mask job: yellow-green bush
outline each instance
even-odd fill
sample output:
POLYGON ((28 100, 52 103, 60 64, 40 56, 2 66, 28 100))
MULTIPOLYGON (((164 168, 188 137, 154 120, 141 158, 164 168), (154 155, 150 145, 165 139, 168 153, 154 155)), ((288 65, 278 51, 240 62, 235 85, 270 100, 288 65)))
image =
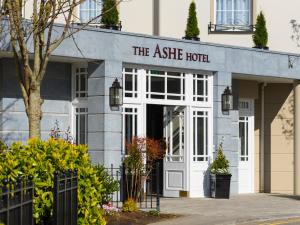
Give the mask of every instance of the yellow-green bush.
POLYGON ((78 181, 78 224, 83 225, 105 225, 106 223, 103 217, 103 212, 100 206, 102 200, 102 193, 104 192, 103 183, 97 174, 97 169, 91 165, 86 145, 77 145, 71 144, 64 140, 49 139, 48 141, 42 141, 38 139, 30 139, 27 144, 14 143, 6 150, 0 154, 0 180, 7 178, 15 181, 18 176, 28 177, 32 175, 35 186, 34 209, 34 217, 37 223, 41 223, 43 219, 48 219, 52 215, 54 175, 54 171, 59 171, 71 169, 77 169, 79 178, 78 181))
POLYGON ((138 209, 137 204, 135 200, 131 198, 130 198, 124 202, 123 209, 124 212, 136 212, 138 209))

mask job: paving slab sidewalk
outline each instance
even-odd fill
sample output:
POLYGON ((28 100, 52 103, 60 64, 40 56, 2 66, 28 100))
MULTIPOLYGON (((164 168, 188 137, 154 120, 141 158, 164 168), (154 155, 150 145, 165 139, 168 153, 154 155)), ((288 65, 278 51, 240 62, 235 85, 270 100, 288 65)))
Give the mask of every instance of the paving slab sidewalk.
POLYGON ((300 197, 287 195, 265 194, 253 194, 249 195, 241 195, 232 197, 228 200, 222 199, 198 198, 197 199, 183 198, 161 198, 161 213, 168 213, 183 215, 176 219, 164 221, 154 224, 157 225, 219 225, 244 224, 254 223, 252 221, 263 221, 271 219, 292 218, 300 218, 300 197))

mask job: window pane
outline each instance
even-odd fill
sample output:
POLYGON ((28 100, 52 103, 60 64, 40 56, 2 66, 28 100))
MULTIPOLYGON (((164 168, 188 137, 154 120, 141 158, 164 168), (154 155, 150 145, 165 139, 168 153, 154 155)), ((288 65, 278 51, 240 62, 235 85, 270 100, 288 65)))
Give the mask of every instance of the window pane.
POLYGON ((172 76, 176 76, 180 77, 181 74, 177 72, 167 72, 168 75, 172 76))
POLYGON ((175 116, 173 119, 173 132, 172 130, 173 144, 172 155, 180 155, 180 123, 179 119, 180 120, 179 116, 175 116))
POLYGON ((86 131, 85 127, 86 129, 86 126, 85 115, 80 115, 80 132, 79 130, 80 136, 80 144, 86 144, 85 141, 86 131))
POLYGON ((132 91, 133 88, 132 85, 133 76, 129 74, 126 74, 125 77, 125 90, 132 91))
POLYGON ((204 118, 199 117, 198 119, 197 117, 197 155, 204 155, 204 118))
POLYGON ((151 92, 157 92, 164 93, 165 91, 165 82, 164 77, 151 77, 151 92))
MULTIPOLYGON (((74 86, 76 86, 75 91, 76 92, 80 91, 79 90, 79 75, 76 75, 76 82, 75 80, 76 85, 74 86)), ((76 97, 78 97, 77 93, 76 93, 76 97)))
POLYGON ((249 5, 249 0, 234 0, 234 10, 240 11, 243 10, 249 11, 250 9, 249 10, 250 3, 249 5))
POLYGON ((245 156, 245 129, 244 122, 240 122, 239 125, 239 138, 240 152, 240 156, 245 156))
POLYGON ((76 108, 75 111, 76 129, 76 133, 75 135, 76 139, 76 143, 79 144, 87 144, 87 108, 76 108))
POLYGON ((204 94, 203 87, 203 80, 197 80, 197 95, 203 95, 204 94))
POLYGON ((235 16, 234 20, 234 24, 237 25, 249 25, 249 11, 236 11, 234 15, 235 16))
POLYGON ((157 75, 165 75, 165 72, 163 71, 154 70, 150 70, 150 74, 157 75))
POLYGON ((86 79, 85 75, 81 75, 81 79, 80 77, 81 81, 80 86, 81 86, 80 90, 82 91, 86 91, 86 79))
POLYGON ((132 115, 125 115, 125 142, 130 142, 133 136, 133 129, 132 125, 133 125, 132 115))
POLYGON ((168 78, 167 81, 167 92, 169 93, 180 94, 181 90, 181 80, 176 78, 168 78))

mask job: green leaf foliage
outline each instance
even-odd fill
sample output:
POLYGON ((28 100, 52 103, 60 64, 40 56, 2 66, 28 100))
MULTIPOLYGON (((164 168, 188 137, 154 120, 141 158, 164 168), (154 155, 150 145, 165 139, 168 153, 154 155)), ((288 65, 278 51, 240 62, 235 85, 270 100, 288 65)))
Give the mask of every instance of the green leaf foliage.
POLYGON ((53 212, 53 201, 54 171, 73 170, 77 169, 78 173, 78 225, 105 225, 106 223, 103 217, 103 211, 100 206, 104 201, 108 201, 109 191, 115 190, 117 184, 108 178, 108 174, 104 172, 104 168, 99 166, 95 167, 91 164, 86 145, 75 145, 61 139, 51 139, 44 141, 37 139, 30 139, 27 144, 13 143, 8 150, 3 151, 0 155, 0 180, 7 178, 15 181, 19 175, 24 177, 33 176, 33 181, 35 185, 34 208, 34 217, 38 225, 50 218, 53 212))
POLYGON ((215 160, 213 162, 210 167, 210 170, 212 174, 223 175, 228 175, 230 174, 229 167, 229 162, 226 158, 223 152, 223 148, 222 146, 223 144, 221 143, 218 148, 217 156, 215 160))
POLYGON ((260 13, 257 17, 255 29, 255 31, 252 38, 254 43, 256 48, 257 47, 262 48, 267 47, 268 41, 268 32, 267 32, 265 16, 264 16, 263 12, 260 12, 260 13))
POLYGON ((197 38, 199 36, 200 32, 198 26, 198 22, 196 10, 196 5, 194 1, 190 4, 189 11, 189 15, 187 21, 187 25, 185 33, 185 37, 188 38, 197 38))
POLYGON ((111 194, 119 190, 119 182, 109 175, 108 171, 101 165, 96 165, 98 166, 95 166, 97 177, 101 180, 103 184, 103 188, 101 192, 101 205, 106 204, 108 204, 111 200, 111 194))
POLYGON ((123 208, 123 212, 134 212, 138 211, 138 209, 137 204, 135 200, 131 198, 130 198, 124 202, 123 208))
POLYGON ((119 21, 119 14, 118 10, 116 6, 116 0, 103 0, 102 14, 101 23, 105 25, 110 25, 114 26, 118 25, 119 21))

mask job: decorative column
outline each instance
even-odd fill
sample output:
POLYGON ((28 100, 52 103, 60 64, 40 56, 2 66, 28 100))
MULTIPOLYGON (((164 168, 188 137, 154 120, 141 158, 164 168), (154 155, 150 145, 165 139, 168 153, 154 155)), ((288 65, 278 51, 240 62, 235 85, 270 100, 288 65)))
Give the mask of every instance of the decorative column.
POLYGON ((109 104, 109 90, 116 77, 122 84, 122 62, 107 60, 100 62, 93 62, 89 63, 88 68, 89 77, 88 78, 88 138, 89 152, 91 159, 94 164, 102 164, 106 167, 110 167, 112 163, 116 169, 121 164, 122 150, 122 116, 121 109, 118 111, 112 111, 109 104))
MULTIPOLYGON (((239 125, 238 121, 239 119, 239 115, 238 110, 231 110, 228 112, 222 112, 221 100, 221 96, 227 87, 232 87, 232 76, 231 72, 220 71, 214 74, 214 137, 214 149, 215 153, 221 141, 223 141, 223 148, 225 156, 229 160, 230 164, 230 171, 232 175, 231 182, 231 187, 230 189, 231 195, 238 195, 238 147, 239 129, 239 125)), ((233 92, 236 91, 232 89, 233 92)))
POLYGON ((296 195, 300 195, 300 83, 299 81, 295 81, 294 86, 294 194, 296 195))

